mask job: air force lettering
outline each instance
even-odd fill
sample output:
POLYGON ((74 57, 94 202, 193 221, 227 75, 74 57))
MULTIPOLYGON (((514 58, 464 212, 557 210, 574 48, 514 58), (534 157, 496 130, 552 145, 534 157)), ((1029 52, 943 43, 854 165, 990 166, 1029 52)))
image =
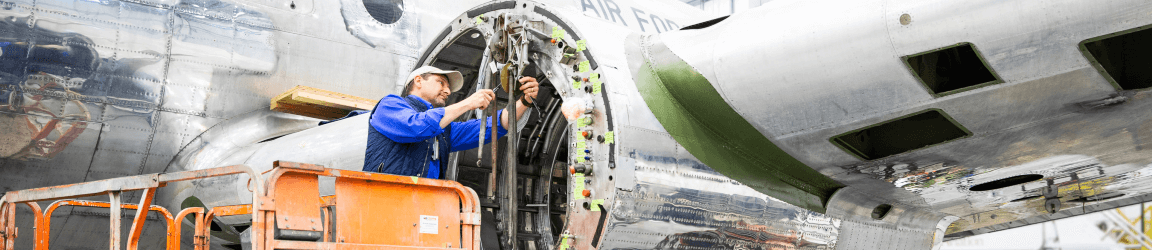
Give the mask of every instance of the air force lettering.
MULTIPOLYGON (((625 26, 637 31, 645 33, 660 33, 672 30, 677 30, 682 27, 675 22, 659 15, 656 13, 671 13, 666 11, 653 11, 652 8, 639 8, 632 6, 618 4, 617 0, 578 0, 584 15, 597 17, 610 22, 625 26)), ((637 3, 624 0, 620 0, 619 2, 630 3, 637 3)))

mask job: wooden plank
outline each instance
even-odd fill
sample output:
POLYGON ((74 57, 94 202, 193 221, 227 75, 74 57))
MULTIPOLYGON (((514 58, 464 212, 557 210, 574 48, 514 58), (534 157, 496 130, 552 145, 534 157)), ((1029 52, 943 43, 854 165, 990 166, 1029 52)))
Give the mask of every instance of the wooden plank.
POLYGON ((350 110, 370 110, 376 102, 368 100, 369 101, 354 100, 347 96, 334 96, 321 93, 311 92, 302 92, 293 93, 292 100, 304 103, 310 103, 350 110))
POLYGON ((270 110, 286 113, 293 114, 326 120, 329 120, 342 117, 346 115, 348 111, 333 108, 292 104, 282 103, 273 103, 270 110))
POLYGON ((271 110, 281 112, 328 120, 343 117, 352 110, 370 110, 376 105, 376 101, 371 99, 315 88, 304 86, 297 86, 271 99, 271 110))

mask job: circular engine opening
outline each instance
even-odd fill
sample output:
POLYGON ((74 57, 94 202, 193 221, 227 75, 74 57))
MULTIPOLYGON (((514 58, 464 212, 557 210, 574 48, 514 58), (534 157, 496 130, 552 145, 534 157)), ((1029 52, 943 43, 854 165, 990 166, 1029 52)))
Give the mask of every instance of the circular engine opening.
POLYGON ((1044 176, 1037 174, 1026 174, 1024 175, 1019 175, 1000 179, 976 185, 973 186, 968 190, 973 191, 986 191, 993 190, 1026 183, 1042 179, 1044 176))
MULTIPOLYGON (((445 176, 475 190, 480 197, 483 211, 481 243, 485 249, 552 249, 563 234, 590 239, 581 244, 597 245, 609 224, 612 194, 612 182, 621 180, 602 170, 611 169, 615 142, 612 130, 612 118, 607 92, 602 90, 606 77, 577 33, 563 20, 545 8, 519 9, 517 2, 494 2, 474 9, 461 16, 436 39, 413 66, 431 65, 440 68, 460 71, 465 79, 464 87, 448 96, 448 103, 455 103, 482 89, 491 89, 496 96, 481 116, 470 110, 456 121, 490 117, 520 99, 519 89, 509 93, 504 85, 525 77, 534 77, 540 85, 534 104, 517 122, 508 117, 507 124, 517 126, 495 142, 498 146, 483 145, 451 154, 445 176), (572 197, 582 195, 587 201, 574 201, 572 197), (594 164, 605 164, 608 168, 592 168, 594 164), (569 173, 570 167, 580 173, 569 173)), ((484 141, 495 136, 487 133, 484 141)))
MULTIPOLYGON (((517 122, 519 129, 514 138, 509 134, 495 141, 495 148, 490 144, 481 145, 476 148, 453 153, 448 176, 477 192, 481 199, 483 232, 482 243, 486 249, 508 249, 512 243, 518 249, 543 249, 552 248, 567 224, 568 194, 567 168, 569 153, 568 122, 560 111, 563 101, 547 72, 547 66, 537 65, 558 60, 543 53, 536 53, 529 48, 528 53, 531 62, 519 70, 523 76, 536 78, 541 86, 534 105, 517 122), (506 167, 509 157, 516 157, 516 167, 514 173, 506 167), (508 145, 513 139, 517 148, 510 155, 508 145), (514 232, 503 224, 514 220, 514 232), (510 171, 515 177, 514 181, 509 179, 510 171)), ((492 89, 496 96, 482 116, 488 117, 511 103, 508 93, 499 83, 501 70, 491 70, 492 65, 505 65, 498 60, 484 58, 485 52, 505 55, 490 50, 499 46, 491 44, 490 32, 479 28, 468 28, 440 42, 444 47, 428 55, 428 64, 442 69, 460 71, 464 78, 464 86, 449 96, 448 103, 455 103, 466 98, 480 89, 492 89)), ((476 111, 470 111, 456 120, 463 121, 477 118, 476 111)), ((485 138, 491 138, 490 132, 486 132, 485 138)), ((557 82, 568 83, 564 78, 557 82)))

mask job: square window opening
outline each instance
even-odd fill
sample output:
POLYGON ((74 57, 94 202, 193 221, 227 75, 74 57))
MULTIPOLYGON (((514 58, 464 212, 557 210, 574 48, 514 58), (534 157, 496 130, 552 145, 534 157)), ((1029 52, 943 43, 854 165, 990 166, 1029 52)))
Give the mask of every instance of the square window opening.
POLYGON ((872 160, 941 144, 953 140, 971 136, 971 133, 939 109, 930 109, 839 135, 831 138, 831 142, 849 153, 863 160, 872 160))
POLYGON ((1151 25, 1092 38, 1081 42, 1080 49, 1097 70, 1118 90, 1134 90, 1152 87, 1152 71, 1146 70, 1152 66, 1152 46, 1146 45, 1152 42, 1152 29, 1148 29, 1151 25))
POLYGON ((1002 82, 990 68, 972 44, 968 43, 961 43, 956 45, 904 57, 904 61, 914 75, 928 90, 934 96, 939 97, 1002 82))

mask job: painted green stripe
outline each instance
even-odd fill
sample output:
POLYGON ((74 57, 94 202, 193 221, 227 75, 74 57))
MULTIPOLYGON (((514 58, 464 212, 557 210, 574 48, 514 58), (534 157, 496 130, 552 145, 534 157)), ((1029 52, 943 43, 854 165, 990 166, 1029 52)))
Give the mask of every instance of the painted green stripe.
POLYGON ((826 203, 834 191, 844 186, 797 160, 782 150, 757 130, 731 107, 724 100, 705 77, 661 45, 657 44, 639 67, 636 81, 639 91, 648 106, 665 129, 671 134, 673 138, 699 160, 713 169, 758 191, 791 204, 823 214, 826 203))

